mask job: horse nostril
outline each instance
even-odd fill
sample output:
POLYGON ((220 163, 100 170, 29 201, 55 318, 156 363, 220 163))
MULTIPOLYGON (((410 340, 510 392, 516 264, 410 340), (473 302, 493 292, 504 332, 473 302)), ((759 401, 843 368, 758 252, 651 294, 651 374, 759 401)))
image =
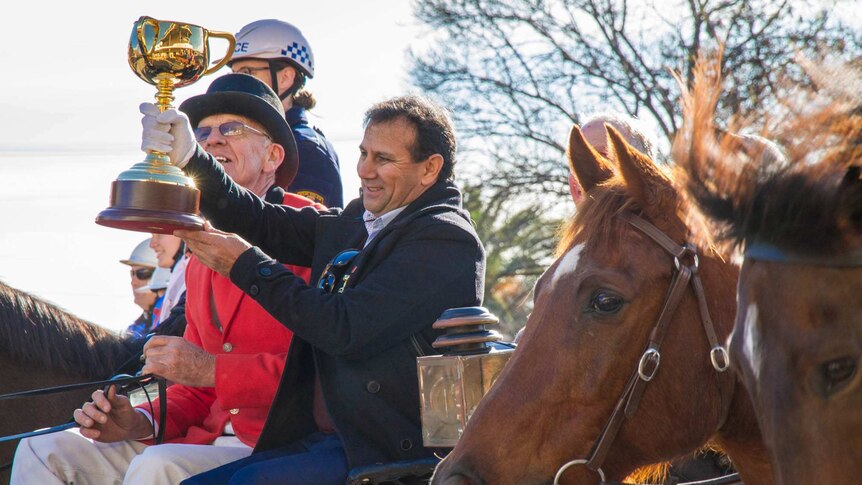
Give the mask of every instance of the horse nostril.
POLYGON ((843 357, 837 359, 831 360, 820 365, 819 369, 821 385, 821 393, 823 397, 828 397, 848 385, 856 374, 857 368, 857 359, 850 357, 843 357))

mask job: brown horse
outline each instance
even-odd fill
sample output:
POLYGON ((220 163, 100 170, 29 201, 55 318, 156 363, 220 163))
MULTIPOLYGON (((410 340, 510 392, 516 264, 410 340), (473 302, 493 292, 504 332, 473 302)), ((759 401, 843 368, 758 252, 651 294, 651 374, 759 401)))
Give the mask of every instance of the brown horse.
MULTIPOLYGON (((85 382, 109 378, 113 371, 132 355, 119 337, 102 328, 73 316, 46 302, 0 282, 0 394, 80 382, 85 382)), ((70 419, 72 411, 87 399, 92 390, 83 390, 74 392, 0 401, 0 436, 6 436, 63 423, 70 419)), ((8 465, 12 459, 17 442, 0 443, 0 483, 8 482, 8 465)))
POLYGON ((720 224, 720 235, 745 251, 738 289, 738 315, 728 350, 753 399, 764 438, 772 450, 777 484, 859 483, 862 472, 862 373, 858 369, 862 355, 862 181, 859 168, 862 163, 862 97, 858 91, 859 73, 849 77, 828 69, 818 69, 830 82, 820 85, 817 99, 794 93, 804 104, 792 103, 793 109, 766 136, 787 142, 787 156, 772 154, 763 143, 741 143, 738 137, 726 136, 716 139, 713 127, 715 100, 720 94, 720 81, 711 65, 698 70, 693 90, 686 98, 685 128, 675 147, 675 157, 688 174, 688 189, 705 213, 720 224), (848 90, 829 83, 842 83, 848 90))
POLYGON ((609 138, 620 173, 585 141, 577 127, 572 130, 569 145, 569 161, 587 195, 559 247, 559 256, 536 284, 534 309, 518 348, 496 383, 472 416, 457 446, 436 470, 432 483, 450 485, 487 484, 594 484, 600 481, 599 469, 608 480, 621 480, 638 467, 686 455, 710 442, 727 452, 747 484, 771 484, 771 470, 748 396, 732 372, 718 372, 726 366, 716 342, 730 334, 734 318, 737 269, 707 249, 686 245, 696 231, 683 220, 689 211, 669 177, 649 159, 632 148, 611 128, 609 138), (691 285, 703 287, 703 303, 691 285), (716 320, 714 328, 705 308, 716 320))

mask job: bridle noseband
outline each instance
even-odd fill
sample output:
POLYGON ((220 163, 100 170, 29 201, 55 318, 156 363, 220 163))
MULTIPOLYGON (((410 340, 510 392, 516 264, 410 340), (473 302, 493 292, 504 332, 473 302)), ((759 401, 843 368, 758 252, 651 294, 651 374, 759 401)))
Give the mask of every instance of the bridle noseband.
POLYGON ((726 350, 719 342, 709 313, 702 283, 699 274, 699 262, 696 248, 690 244, 679 245, 659 229, 644 219, 632 213, 620 213, 619 217, 639 230, 658 244, 674 258, 675 272, 661 311, 650 335, 649 342, 641 356, 639 361, 602 432, 587 459, 578 459, 567 462, 557 471, 553 484, 557 485, 566 470, 571 466, 584 465, 598 474, 602 483, 606 481, 604 472, 601 467, 625 419, 631 417, 637 409, 647 384, 655 377, 661 361, 660 349, 670 321, 681 301, 690 282, 697 300, 702 324, 710 345, 710 361, 715 371, 724 372, 730 366, 726 350))

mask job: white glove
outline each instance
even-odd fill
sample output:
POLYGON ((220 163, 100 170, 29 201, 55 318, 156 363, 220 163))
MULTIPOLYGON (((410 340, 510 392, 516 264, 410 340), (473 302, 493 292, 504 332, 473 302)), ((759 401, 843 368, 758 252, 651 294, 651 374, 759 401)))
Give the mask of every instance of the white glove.
POLYGON ((168 154, 171 164, 183 169, 194 153, 197 145, 190 123, 186 115, 172 108, 162 112, 152 103, 142 103, 139 110, 144 116, 142 120, 143 131, 141 149, 145 151, 158 151, 168 154))

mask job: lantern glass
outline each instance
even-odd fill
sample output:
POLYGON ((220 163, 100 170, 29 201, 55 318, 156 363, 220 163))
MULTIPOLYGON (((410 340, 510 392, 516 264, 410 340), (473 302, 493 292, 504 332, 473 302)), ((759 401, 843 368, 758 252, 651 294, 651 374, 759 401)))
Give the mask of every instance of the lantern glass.
POLYGON ((417 360, 419 377, 421 414, 423 433, 423 442, 426 447, 454 447, 461 435, 467 422, 481 399, 490 389, 513 351, 508 350, 493 350, 489 353, 476 355, 445 355, 421 357, 417 360))

